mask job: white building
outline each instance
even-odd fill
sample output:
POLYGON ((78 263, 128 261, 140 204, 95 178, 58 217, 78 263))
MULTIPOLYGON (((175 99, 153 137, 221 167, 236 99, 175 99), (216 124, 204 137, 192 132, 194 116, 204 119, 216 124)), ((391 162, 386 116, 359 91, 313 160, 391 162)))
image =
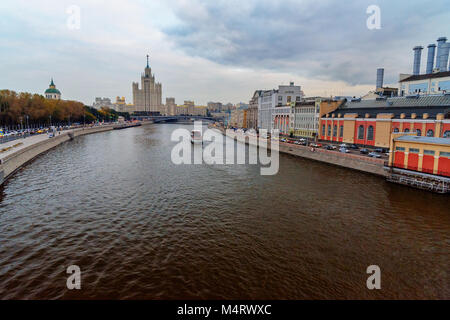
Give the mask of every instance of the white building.
POLYGON ((416 94, 435 94, 450 93, 450 71, 445 72, 440 72, 428 74, 412 75, 400 75, 399 88, 400 96, 404 96, 416 94))
POLYGON ((263 91, 260 91, 258 102, 258 129, 265 129, 271 132, 276 128, 285 133, 289 133, 289 118, 291 106, 292 103, 300 102, 303 96, 303 93, 300 86, 295 86, 293 82, 288 85, 280 85, 277 90, 275 89, 263 91), (275 118, 277 115, 277 121, 275 124, 275 118))

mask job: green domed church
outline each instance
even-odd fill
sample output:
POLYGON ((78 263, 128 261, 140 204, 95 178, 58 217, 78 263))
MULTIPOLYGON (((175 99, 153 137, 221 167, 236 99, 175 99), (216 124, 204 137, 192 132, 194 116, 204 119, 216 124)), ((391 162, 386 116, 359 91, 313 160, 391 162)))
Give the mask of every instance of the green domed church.
POLYGON ((52 78, 48 89, 45 92, 45 98, 49 99, 60 100, 61 98, 61 93, 56 87, 52 78))

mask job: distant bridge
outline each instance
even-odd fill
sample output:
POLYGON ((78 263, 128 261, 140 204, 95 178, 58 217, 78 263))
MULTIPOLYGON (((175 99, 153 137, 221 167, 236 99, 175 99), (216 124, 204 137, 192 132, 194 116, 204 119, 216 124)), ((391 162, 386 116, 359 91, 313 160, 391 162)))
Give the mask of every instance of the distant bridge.
POLYGON ((176 122, 191 123, 195 121, 200 121, 198 120, 210 122, 221 121, 222 119, 204 116, 190 116, 178 115, 176 116, 132 116, 133 121, 134 120, 143 121, 151 121, 154 123, 172 123, 176 122))

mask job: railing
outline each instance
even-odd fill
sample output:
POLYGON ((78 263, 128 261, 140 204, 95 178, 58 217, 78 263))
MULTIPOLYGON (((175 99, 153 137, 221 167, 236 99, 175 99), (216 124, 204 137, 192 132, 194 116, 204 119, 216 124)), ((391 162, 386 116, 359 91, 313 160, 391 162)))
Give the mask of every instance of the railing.
POLYGON ((387 180, 393 182, 395 182, 417 188, 431 191, 441 193, 446 193, 450 192, 450 185, 444 181, 438 179, 434 180, 427 181, 421 180, 420 181, 421 177, 405 176, 397 174, 391 174, 387 180))

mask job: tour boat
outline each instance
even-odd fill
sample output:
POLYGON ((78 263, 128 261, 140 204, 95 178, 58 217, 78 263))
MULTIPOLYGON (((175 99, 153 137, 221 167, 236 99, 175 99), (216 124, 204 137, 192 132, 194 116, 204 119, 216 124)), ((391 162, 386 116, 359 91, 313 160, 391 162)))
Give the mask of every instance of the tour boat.
POLYGON ((199 130, 192 130, 191 133, 191 143, 194 144, 202 144, 203 140, 202 139, 202 132, 199 130))

